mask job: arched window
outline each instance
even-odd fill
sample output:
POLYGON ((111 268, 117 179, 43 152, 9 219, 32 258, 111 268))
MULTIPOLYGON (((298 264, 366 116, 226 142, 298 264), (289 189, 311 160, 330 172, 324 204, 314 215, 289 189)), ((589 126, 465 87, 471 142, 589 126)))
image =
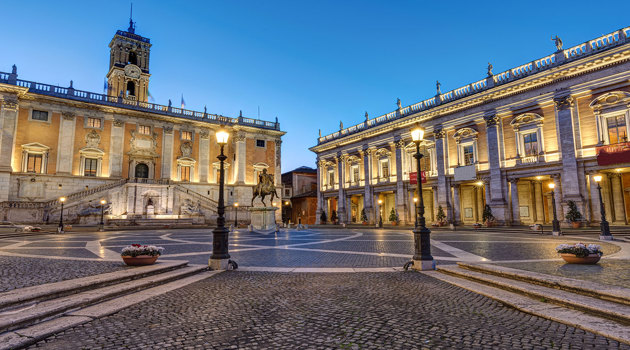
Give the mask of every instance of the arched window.
POLYGON ((135 170, 135 177, 138 178, 148 178, 149 173, 149 169, 148 165, 143 163, 140 163, 136 165, 135 170))
POLYGON ((131 51, 129 54, 129 58, 128 63, 131 64, 137 65, 137 54, 135 52, 131 51))
POLYGON ((135 83, 131 81, 128 81, 127 86, 127 96, 135 96, 135 83))

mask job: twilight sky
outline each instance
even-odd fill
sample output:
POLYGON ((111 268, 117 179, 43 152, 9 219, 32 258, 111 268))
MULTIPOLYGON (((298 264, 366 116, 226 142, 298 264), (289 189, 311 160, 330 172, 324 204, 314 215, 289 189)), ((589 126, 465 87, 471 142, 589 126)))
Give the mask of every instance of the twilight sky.
MULTIPOLYGON (((484 78, 488 61, 492 62, 495 74, 552 53, 555 49, 551 36, 560 35, 566 48, 629 25, 630 2, 618 1, 600 6, 592 1, 338 1, 160 1, 134 0, 134 15, 137 34, 151 38, 150 91, 159 104, 167 104, 169 97, 177 106, 183 93, 188 109, 202 110, 205 104, 209 112, 235 117, 242 109, 244 116, 257 118, 272 120, 277 116, 286 135, 282 147, 282 172, 304 165, 314 167, 315 157, 307 148, 315 145, 319 128, 324 135, 338 130, 340 120, 347 127, 363 121, 366 110, 372 118, 394 110, 397 97, 406 106, 435 95, 435 80, 441 81, 443 93, 484 78)), ((108 45, 116 30, 128 28, 130 1, 3 1, 3 49, 0 58, 0 71, 9 72, 15 62, 21 79, 65 86, 73 79, 75 89, 102 92, 109 56, 108 45)))

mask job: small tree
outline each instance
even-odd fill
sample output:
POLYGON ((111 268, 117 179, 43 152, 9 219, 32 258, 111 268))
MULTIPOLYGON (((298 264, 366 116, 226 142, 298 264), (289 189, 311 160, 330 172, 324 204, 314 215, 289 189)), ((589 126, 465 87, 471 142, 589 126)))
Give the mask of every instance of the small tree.
POLYGON ((439 204, 437 213, 436 218, 438 222, 444 222, 446 218, 446 216, 444 212, 443 207, 440 205, 439 204))
POLYGON ((390 212, 389 219, 389 221, 393 223, 397 223, 399 219, 397 214, 394 208, 392 208, 390 212))
POLYGON ((368 222, 368 218, 364 207, 361 212, 361 221, 364 222, 368 222))
POLYGON ((582 217, 582 215, 579 211, 574 201, 569 200, 567 203, 569 210, 565 216, 566 220, 570 222, 577 222, 581 221, 582 217))
POLYGON ((484 223, 492 222, 496 219, 495 218, 492 213, 491 207, 487 204, 486 204, 483 211, 482 218, 482 219, 484 223))
POLYGON ((320 216, 320 222, 321 224, 325 224, 327 221, 327 216, 325 211, 322 211, 322 212, 320 216))
POLYGON ((337 214, 335 210, 333 210, 331 216, 331 221, 332 223, 336 223, 336 222, 338 218, 337 219, 337 214))

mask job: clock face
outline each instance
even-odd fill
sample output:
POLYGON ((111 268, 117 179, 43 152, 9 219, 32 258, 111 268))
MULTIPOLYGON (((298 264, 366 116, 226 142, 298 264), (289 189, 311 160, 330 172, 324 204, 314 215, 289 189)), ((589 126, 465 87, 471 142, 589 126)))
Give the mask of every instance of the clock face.
POLYGON ((139 67, 135 65, 131 64, 129 64, 124 68, 125 74, 125 75, 130 77, 133 78, 139 78, 141 74, 141 71, 139 67))

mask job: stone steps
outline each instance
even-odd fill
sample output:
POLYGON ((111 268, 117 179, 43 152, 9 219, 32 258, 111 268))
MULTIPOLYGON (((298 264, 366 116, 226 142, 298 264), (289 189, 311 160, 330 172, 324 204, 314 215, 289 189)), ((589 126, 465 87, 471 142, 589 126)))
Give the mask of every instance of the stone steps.
POLYGON ((498 301, 522 311, 589 331, 630 345, 630 342, 630 290, 619 287, 598 285, 591 282, 575 280, 556 276, 551 276, 486 264, 470 264, 458 263, 458 265, 446 265, 438 266, 438 271, 429 271, 425 273, 436 278, 498 301))
POLYGON ((175 262, 137 268, 78 279, 19 289, 0 294, 0 338, 0 349, 14 349, 27 346, 63 330, 121 310, 125 307, 149 298, 208 277, 216 273, 207 271, 207 266, 203 265, 188 266, 186 262, 175 262))

